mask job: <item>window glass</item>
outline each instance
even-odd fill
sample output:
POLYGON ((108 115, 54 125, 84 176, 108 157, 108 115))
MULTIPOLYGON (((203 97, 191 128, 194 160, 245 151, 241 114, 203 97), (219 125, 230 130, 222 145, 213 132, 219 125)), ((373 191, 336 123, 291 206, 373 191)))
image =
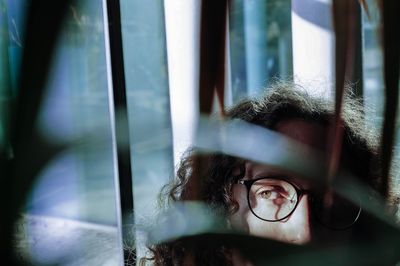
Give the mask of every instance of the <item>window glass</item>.
MULTIPOLYGON (((114 172, 115 166, 111 128, 103 11, 102 1, 83 0, 69 7, 67 17, 50 67, 45 96, 37 123, 38 130, 46 140, 59 144, 68 144, 68 148, 58 155, 40 172, 26 202, 22 234, 26 238, 21 251, 35 264, 117 265, 121 260, 121 247, 118 241, 117 215, 118 203, 114 182, 114 172)), ((121 16, 126 86, 134 201, 134 220, 126 221, 135 233, 138 257, 145 257, 146 231, 151 224, 158 209, 156 202, 161 188, 173 175, 173 152, 169 90, 168 75, 163 1, 151 0, 121 0, 121 16)), ((276 77, 288 79, 293 75, 292 52, 291 0, 232 0, 229 12, 229 54, 231 87, 226 95, 231 95, 233 104, 245 97, 258 95, 276 77)), ((23 47, 22 33, 27 1, 16 0, 0 1, 0 144, 2 149, 8 150, 7 111, 16 93, 17 70, 23 47)), ((380 128, 382 122, 383 100, 382 55, 378 32, 379 16, 375 1, 369 0, 371 16, 362 15, 363 49, 363 100, 366 106, 374 106, 365 110, 367 119, 375 128, 380 128)))
MULTIPOLYGON (((47 187, 47 180, 65 190, 71 189, 71 193, 53 193, 54 200, 42 199, 44 191, 35 190, 33 194, 31 211, 48 211, 52 214, 74 219, 81 219, 87 221, 106 223, 112 225, 116 225, 113 177, 113 161, 112 157, 108 101, 108 95, 104 40, 102 6, 100 2, 94 4, 90 0, 70 7, 69 15, 62 30, 62 34, 55 53, 48 82, 47 92, 40 115, 39 122, 41 133, 52 141, 63 142, 77 141, 81 138, 87 138, 83 142, 73 146, 62 155, 62 159, 57 160, 44 172, 40 182, 47 187), (57 201, 73 204, 72 212, 64 208, 43 209, 41 202, 46 205, 50 202, 54 206, 57 201)), ((50 187, 42 188, 51 191, 50 187)))
MULTIPOLYGON (((79 1, 79 3, 69 6, 67 12, 67 17, 63 24, 50 67, 44 98, 36 125, 41 135, 49 142, 60 144, 67 144, 67 148, 51 160, 36 179, 27 201, 25 209, 27 213, 23 232, 28 240, 23 248, 34 264, 77 264, 94 265, 106 262, 116 266, 121 261, 117 236, 116 199, 114 183, 114 163, 113 158, 107 81, 103 13, 102 1, 79 1)), ((11 1, 13 5, 8 5, 9 20, 13 21, 14 8, 21 8, 17 3, 26 1, 11 1)))
POLYGON ((16 88, 16 74, 19 66, 22 50, 24 21, 26 5, 26 1, 4 1, 0 1, 0 151, 4 151, 9 157, 11 154, 11 148, 8 141, 9 140, 8 123, 10 122, 9 109, 15 96, 16 88))
POLYGON ((230 50, 232 94, 233 102, 237 102, 242 97, 246 95, 256 95, 263 91, 273 77, 288 78, 292 75, 292 43, 291 20, 291 0, 280 1, 274 0, 256 0, 252 1, 234 0, 230 8, 230 50))
POLYGON ((134 194, 134 214, 136 221, 135 231, 140 235, 141 229, 151 221, 156 210, 156 200, 161 187, 173 176, 173 164, 172 139, 170 114, 166 47, 165 34, 164 7, 162 1, 154 0, 149 1, 133 0, 122 0, 121 5, 121 15, 127 98, 129 123, 130 129, 131 153, 134 194))
POLYGON ((367 1, 369 6, 369 17, 363 9, 362 16, 362 34, 363 38, 362 42, 363 48, 363 65, 364 89, 363 98, 365 105, 374 107, 366 110, 367 120, 371 122, 374 126, 379 127, 381 126, 383 115, 383 91, 384 86, 383 79, 383 71, 382 69, 383 65, 382 52, 379 38, 379 30, 380 16, 378 8, 375 1, 367 1))

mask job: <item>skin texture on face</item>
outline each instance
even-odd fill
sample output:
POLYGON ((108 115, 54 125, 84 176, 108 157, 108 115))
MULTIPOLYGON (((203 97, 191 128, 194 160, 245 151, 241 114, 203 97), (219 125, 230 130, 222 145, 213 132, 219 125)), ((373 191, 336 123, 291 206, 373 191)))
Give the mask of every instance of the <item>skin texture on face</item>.
MULTIPOLYGON (((299 200, 297 207, 291 215, 282 221, 271 222, 262 220, 256 217, 249 209, 247 199, 247 190, 245 185, 235 184, 233 188, 233 193, 234 199, 239 203, 239 209, 229 218, 233 228, 246 232, 251 235, 264 237, 284 242, 298 244, 305 244, 311 241, 312 236, 313 224, 311 221, 311 212, 308 194, 302 195, 299 200)), ((298 119, 290 119, 279 122, 275 127, 275 131, 310 147, 319 150, 324 150, 326 141, 326 129, 321 125, 298 119)), ((249 180, 263 177, 288 176, 285 171, 272 168, 268 166, 252 162, 246 162, 245 167, 245 171, 243 179, 249 180)), ((308 189, 308 185, 302 179, 290 176, 290 182, 294 183, 299 189, 308 189)))

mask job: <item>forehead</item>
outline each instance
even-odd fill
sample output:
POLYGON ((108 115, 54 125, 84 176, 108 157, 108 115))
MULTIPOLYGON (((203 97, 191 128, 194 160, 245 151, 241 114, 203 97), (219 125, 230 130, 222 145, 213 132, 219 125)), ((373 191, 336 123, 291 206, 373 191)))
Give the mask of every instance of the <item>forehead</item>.
POLYGON ((275 167, 254 162, 249 161, 245 163, 245 168, 244 179, 272 178, 284 179, 290 182, 303 189, 310 189, 316 185, 313 182, 307 178, 302 177, 290 172, 284 169, 275 167))
MULTIPOLYGON (((327 131, 326 127, 315 122, 310 122, 300 119, 288 119, 277 123, 274 130, 302 144, 321 151, 323 152, 326 148, 326 143, 327 131)), ((301 180, 302 186, 309 187, 308 182, 302 178, 294 176, 289 172, 284 171, 286 170, 248 161, 245 166, 245 177, 250 179, 254 178, 270 176, 285 176, 291 179, 295 179, 297 182, 301 180)))
POLYGON ((326 127, 322 125, 315 122, 311 122, 300 119, 288 119, 279 122, 276 124, 274 130, 288 137, 305 145, 309 146, 314 149, 322 150, 322 151, 326 149, 327 129, 326 127))

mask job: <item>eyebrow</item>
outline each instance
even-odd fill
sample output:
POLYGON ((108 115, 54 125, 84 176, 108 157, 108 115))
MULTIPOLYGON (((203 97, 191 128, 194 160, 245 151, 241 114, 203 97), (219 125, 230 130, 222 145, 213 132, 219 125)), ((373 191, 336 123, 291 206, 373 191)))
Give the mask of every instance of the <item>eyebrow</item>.
POLYGON ((266 167, 266 169, 259 171, 256 175, 246 176, 247 169, 245 169, 245 175, 240 179, 247 180, 251 180, 265 177, 266 178, 277 178, 289 181, 291 183, 297 186, 298 188, 307 190, 312 188, 313 184, 312 180, 306 177, 299 176, 294 173, 291 173, 281 168, 277 167, 260 164, 259 164, 255 162, 247 161, 251 163, 252 171, 254 174, 254 169, 257 165, 258 167, 262 166, 266 167))
POLYGON ((273 172, 268 172, 268 173, 257 175, 250 178, 243 179, 246 180, 251 180, 264 178, 279 179, 287 181, 292 184, 296 186, 298 188, 304 190, 309 190, 312 186, 312 182, 308 182, 306 178, 299 177, 295 177, 292 175, 273 172), (301 182, 297 181, 300 180, 301 182))

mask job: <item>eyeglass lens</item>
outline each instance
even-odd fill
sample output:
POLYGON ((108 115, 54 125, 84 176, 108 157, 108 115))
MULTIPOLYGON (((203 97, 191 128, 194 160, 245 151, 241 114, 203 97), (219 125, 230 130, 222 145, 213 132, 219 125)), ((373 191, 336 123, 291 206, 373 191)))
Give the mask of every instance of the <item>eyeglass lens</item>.
POLYGON ((361 210, 360 206, 355 204, 343 197, 338 194, 330 191, 328 195, 315 195, 312 203, 313 205, 313 210, 316 217, 322 224, 326 225, 331 228, 339 230, 348 228, 356 222, 360 214, 361 210), (326 196, 329 198, 328 203, 326 196))
POLYGON ((296 189, 289 183, 283 180, 273 179, 260 179, 255 182, 252 185, 249 192, 249 203, 251 208, 256 216, 263 219, 273 221, 282 219, 289 215, 294 209, 297 203, 298 199, 296 189))
MULTIPOLYGON (((292 184, 284 180, 269 178, 264 178, 256 181, 251 185, 249 192, 248 199, 251 210, 258 218, 269 221, 278 221, 287 217, 296 209, 299 198, 298 192, 292 184)), ((326 202, 325 193, 313 195, 312 206, 312 212, 321 223, 330 228, 339 230, 344 229, 354 224, 358 217, 361 210, 360 206, 353 203, 334 192, 331 192, 328 205, 326 202)))

